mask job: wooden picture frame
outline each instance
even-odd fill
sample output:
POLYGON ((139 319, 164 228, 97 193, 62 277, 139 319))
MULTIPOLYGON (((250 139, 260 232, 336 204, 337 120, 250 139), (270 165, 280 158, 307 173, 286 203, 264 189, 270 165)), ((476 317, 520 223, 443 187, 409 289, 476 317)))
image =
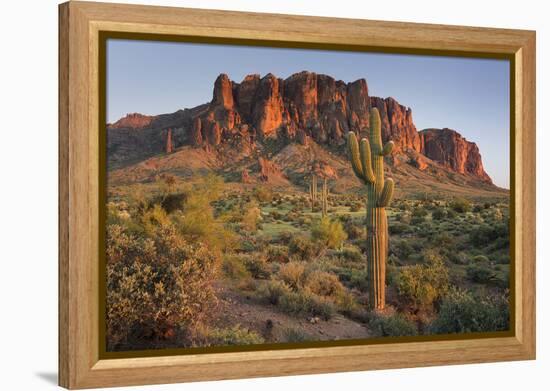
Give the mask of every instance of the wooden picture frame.
POLYGON ((71 1, 59 5, 59 385, 71 389, 97 387, 167 383, 191 381, 304 374, 531 359, 535 359, 535 32, 531 31, 266 14, 71 1), (466 339, 436 339, 428 342, 399 340, 371 344, 146 357, 103 359, 100 353, 99 257, 100 159, 102 153, 99 142, 101 103, 99 81, 100 36, 104 31, 140 34, 159 34, 169 37, 193 37, 198 40, 263 43, 269 45, 288 44, 293 46, 340 47, 393 52, 465 55, 482 57, 500 55, 511 60, 512 86, 511 90, 513 135, 512 171, 515 199, 512 209, 515 222, 512 230, 514 262, 511 274, 514 289, 512 333, 505 337, 466 339))

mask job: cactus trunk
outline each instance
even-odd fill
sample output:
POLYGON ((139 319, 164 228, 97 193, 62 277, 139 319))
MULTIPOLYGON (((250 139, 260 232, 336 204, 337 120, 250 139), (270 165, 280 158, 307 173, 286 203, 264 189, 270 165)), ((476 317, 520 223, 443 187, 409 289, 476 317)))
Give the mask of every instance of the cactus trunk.
POLYGON ((309 186, 309 191, 311 206, 311 210, 313 213, 315 208, 316 192, 316 176, 314 175, 312 175, 311 182, 309 186))
POLYGON ((172 129, 168 127, 166 139, 166 143, 165 152, 168 154, 172 153, 173 149, 172 136, 172 129))
POLYGON ((325 177, 323 183, 321 198, 322 196, 322 215, 323 217, 327 216, 328 212, 328 193, 327 180, 325 177))
POLYGON ((367 284, 370 309, 379 310, 385 308, 385 286, 386 264, 388 245, 388 226, 385 208, 391 200, 393 194, 394 184, 392 179, 384 180, 384 156, 390 154, 393 148, 393 142, 388 142, 383 148, 382 144, 380 118, 377 108, 372 108, 370 114, 369 139, 362 139, 359 146, 354 133, 350 132, 348 136, 348 145, 351 157, 352 167, 355 174, 367 187, 366 214, 366 229, 367 233, 366 244, 367 270, 367 284))

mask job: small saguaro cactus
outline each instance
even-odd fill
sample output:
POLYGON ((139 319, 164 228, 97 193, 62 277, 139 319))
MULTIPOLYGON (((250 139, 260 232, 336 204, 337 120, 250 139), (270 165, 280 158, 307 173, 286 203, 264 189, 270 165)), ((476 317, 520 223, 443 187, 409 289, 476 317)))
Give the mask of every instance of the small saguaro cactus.
POLYGON ((394 144, 391 140, 382 147, 380 114, 376 108, 371 108, 370 113, 370 120, 368 138, 362 138, 359 144, 353 131, 348 133, 347 141, 353 170, 356 176, 367 186, 366 219, 367 241, 366 245, 367 267, 367 284, 370 309, 380 310, 385 307, 385 286, 386 264, 388 245, 388 226, 385 208, 389 203, 393 195, 394 183, 392 179, 384 180, 384 157, 392 152, 394 144))
POLYGON ((315 207, 315 203, 317 199, 317 178, 315 174, 312 174, 312 177, 311 182, 309 188, 310 197, 312 213, 314 211, 315 207))
POLYGON ((168 127, 167 132, 166 141, 165 152, 168 154, 172 153, 173 149, 172 136, 172 129, 168 127))
POLYGON ((322 215, 323 217, 327 216, 328 212, 328 193, 327 178, 324 178, 322 190, 321 195, 322 211, 322 215))

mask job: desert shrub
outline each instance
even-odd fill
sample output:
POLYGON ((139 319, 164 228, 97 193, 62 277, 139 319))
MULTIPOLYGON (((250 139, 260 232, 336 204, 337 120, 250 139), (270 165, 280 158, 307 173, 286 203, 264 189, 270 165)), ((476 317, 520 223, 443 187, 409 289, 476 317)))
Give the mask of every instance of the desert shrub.
POLYGON ((281 297, 290 293, 292 289, 285 283, 283 281, 271 279, 271 280, 266 281, 258 287, 257 296, 258 294, 259 299, 264 301, 270 304, 277 305, 281 297))
POLYGON ((273 193, 271 189, 267 187, 263 186, 258 186, 254 188, 253 192, 253 196, 260 202, 271 202, 273 198, 273 193))
POLYGON ((250 273, 242 261, 241 257, 234 255, 226 255, 223 259, 222 266, 222 270, 226 276, 232 279, 239 280, 251 277, 250 273))
POLYGON ((327 217, 322 217, 317 223, 312 226, 311 233, 313 240, 323 244, 329 248, 337 248, 341 247, 347 236, 340 221, 336 220, 332 221, 327 217))
POLYGON ((440 298, 447 292, 449 285, 449 277, 448 270, 441 256, 433 252, 426 252, 424 256, 425 263, 421 265, 405 266, 397 278, 397 288, 400 295, 410 301, 416 308, 431 306, 436 299, 440 298))
POLYGON ((360 250, 354 246, 350 246, 352 247, 344 247, 338 254, 340 257, 347 261, 354 262, 358 262, 362 260, 363 256, 360 250))
POLYGON ((325 297, 329 297, 334 298, 343 292, 344 288, 336 275, 326 272, 317 270, 310 273, 307 276, 304 286, 307 290, 319 296, 325 297))
POLYGON ((490 262, 488 257, 487 257, 483 255, 478 255, 474 257, 473 260, 476 263, 486 263, 488 264, 490 262))
POLYGON ((413 225, 419 225, 425 222, 425 216, 413 216, 410 220, 410 224, 413 225))
POLYGON ((268 262, 283 263, 287 263, 289 260, 288 247, 280 245, 269 245, 266 250, 266 256, 268 262))
POLYGON ((302 330, 297 328, 287 327, 289 328, 285 328, 282 332, 282 338, 284 342, 291 343, 302 342, 307 340, 308 339, 308 335, 302 330))
POLYGON ((440 249, 452 250, 455 246, 455 240, 449 233, 445 232, 432 236, 431 242, 434 246, 440 249))
POLYGON ((408 231, 409 230, 409 226, 407 224, 399 223, 396 223, 389 225, 389 230, 390 234, 400 234, 408 231))
POLYGON ((350 219, 344 222, 344 228, 348 236, 348 238, 352 240, 364 237, 365 231, 364 226, 360 224, 355 223, 353 220, 350 219))
POLYGON ((470 241, 473 245, 479 247, 486 246, 490 244, 499 239, 502 239, 500 244, 501 248, 508 246, 509 242, 509 231, 508 224, 499 223, 492 225, 483 225, 479 227, 472 230, 469 235, 470 241))
POLYGON ((353 294, 345 290, 341 290, 336 297, 335 302, 340 312, 345 315, 351 317, 356 315, 360 308, 353 294))
POLYGON ((412 216, 410 212, 407 211, 400 214, 399 219, 400 222, 404 224, 410 224, 412 220, 412 216))
POLYGON ((355 288, 363 292, 367 292, 368 288, 367 283, 367 274, 366 269, 365 269, 358 271, 354 271, 351 275, 350 280, 350 284, 355 288))
POLYGON ((472 281, 478 283, 488 283, 494 280, 496 276, 494 272, 486 265, 482 264, 474 264, 476 265, 471 265, 467 267, 466 272, 468 278, 472 281))
POLYGON ((331 301, 317 296, 307 291, 303 291, 299 292, 291 292, 282 296, 279 300, 279 306, 284 312, 296 315, 305 313, 320 317, 326 320, 330 319, 335 312, 334 305, 331 301))
POLYGON ((437 318, 433 321, 430 328, 433 333, 457 333, 480 332, 509 330, 509 303, 507 295, 477 296, 463 290, 452 290, 442 301, 437 318))
POLYGON ((240 345, 261 344, 265 342, 261 336, 254 332, 243 328, 239 325, 236 325, 231 328, 225 329, 214 329, 209 332, 208 337, 209 343, 214 346, 235 345, 240 345))
POLYGON ((237 238, 235 234, 229 230, 225 228, 223 222, 219 221, 214 217, 214 213, 212 205, 212 198, 217 196, 219 191, 216 186, 220 185, 216 179, 210 179, 205 183, 201 184, 193 191, 189 194, 184 204, 183 210, 179 210, 170 215, 178 230, 184 237, 190 241, 199 241, 204 243, 214 250, 220 252, 229 250, 233 248, 237 245, 237 238))
POLYGON ((361 203, 357 202, 353 203, 352 203, 349 209, 350 209, 350 212, 357 212, 361 210, 361 203))
POLYGON ((425 208, 421 207, 415 207, 412 213, 412 217, 423 217, 427 216, 428 213, 425 208))
POLYGON ((395 242, 395 246, 391 246, 393 251, 400 258, 407 259, 414 251, 414 249, 412 245, 406 240, 399 240, 395 242))
POLYGON ((436 207, 432 212, 432 218, 435 220, 443 220, 447 215, 447 213, 445 209, 440 207, 436 207))
POLYGON ((450 261, 455 264, 462 265, 464 265, 468 263, 468 259, 467 255, 462 252, 450 252, 447 256, 449 260, 450 261))
POLYGON ((216 275, 218 258, 201 243, 190 244, 182 237, 171 223, 165 222, 157 226, 151 225, 148 229, 147 234, 142 236, 125 232, 122 227, 116 225, 107 227, 106 251, 107 255, 107 291, 106 312, 108 349, 116 349, 134 339, 145 340, 153 343, 174 334, 177 329, 191 329, 204 318, 215 302, 215 294, 212 283, 216 275))
POLYGON ((261 211, 257 204, 252 202, 245 206, 243 213, 242 220, 242 226, 245 231, 251 232, 255 232, 261 219, 261 211))
POLYGON ((375 316, 369 323, 370 328, 374 334, 374 335, 382 337, 393 336, 412 336, 417 335, 418 332, 415 324, 408 320, 401 314, 383 316, 383 315, 375 316))
POLYGON ((249 255, 242 255, 241 258, 244 265, 248 271, 249 271, 253 278, 260 279, 266 279, 270 277, 271 272, 266 260, 262 253, 254 253, 249 255))
POLYGON ((150 207, 152 207, 157 204, 161 206, 167 213, 171 213, 177 210, 182 209, 188 196, 184 191, 183 193, 175 193, 165 194, 159 195, 153 198, 149 203, 150 207))
POLYGON ((170 223, 170 219, 166 211, 162 208, 160 204, 155 204, 149 209, 144 212, 141 217, 141 225, 144 231, 149 234, 155 232, 159 227, 169 225, 170 223))
POLYGON ((308 261, 318 255, 319 250, 318 246, 313 243, 306 235, 296 235, 290 240, 289 247, 289 253, 298 257, 303 260, 308 261))
POLYGON ((293 261, 283 265, 281 267, 278 274, 279 278, 287 284, 294 289, 298 289, 302 287, 305 281, 306 275, 305 276, 306 264, 303 262, 297 262, 293 261))
POLYGON ((449 206, 456 212, 459 213, 465 213, 471 211, 472 207, 472 205, 470 201, 466 199, 462 198, 456 198, 451 201, 449 206))
POLYGON ((454 219, 456 218, 458 214, 457 213, 454 209, 447 209, 447 218, 450 219, 454 219))

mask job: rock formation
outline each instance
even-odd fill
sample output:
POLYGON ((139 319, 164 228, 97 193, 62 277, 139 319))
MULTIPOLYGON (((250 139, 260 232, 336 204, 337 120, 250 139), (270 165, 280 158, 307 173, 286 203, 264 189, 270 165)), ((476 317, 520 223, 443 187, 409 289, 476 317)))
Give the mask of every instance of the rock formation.
MULTIPOLYGON (((214 83, 212 99, 209 103, 193 108, 153 117, 139 114, 130 114, 109 126, 108 139, 109 161, 122 162, 144 156, 162 152, 166 147, 162 130, 172 126, 175 145, 187 145, 208 150, 222 146, 226 149, 232 146, 247 146, 249 152, 254 149, 254 145, 272 139, 285 143, 295 143, 303 145, 314 143, 344 153, 345 135, 351 130, 361 138, 367 135, 370 108, 377 108, 380 115, 382 139, 384 143, 391 139, 395 143, 394 154, 386 160, 388 164, 395 167, 399 162, 407 162, 420 170, 425 170, 434 162, 455 172, 476 177, 490 184, 490 178, 484 171, 479 150, 475 144, 466 140, 455 131, 448 129, 430 129, 418 132, 413 121, 411 109, 398 103, 395 99, 370 96, 366 79, 361 79, 347 83, 325 75, 304 71, 292 75, 283 80, 270 73, 262 77, 256 74, 248 75, 239 83, 234 82, 225 74, 219 75, 214 83)), ((260 163, 260 168, 270 171, 260 163)))
POLYGON ((150 116, 144 115, 137 113, 130 113, 113 124, 109 124, 108 127, 116 129, 127 128, 139 129, 144 128, 150 125, 155 118, 154 116, 150 116))
POLYGON ((468 141, 457 132, 451 129, 445 128, 441 129, 426 129, 420 132, 423 147, 422 152, 428 158, 460 174, 469 174, 477 177, 486 182, 492 183, 491 179, 484 170, 480 153, 476 144, 468 141))

